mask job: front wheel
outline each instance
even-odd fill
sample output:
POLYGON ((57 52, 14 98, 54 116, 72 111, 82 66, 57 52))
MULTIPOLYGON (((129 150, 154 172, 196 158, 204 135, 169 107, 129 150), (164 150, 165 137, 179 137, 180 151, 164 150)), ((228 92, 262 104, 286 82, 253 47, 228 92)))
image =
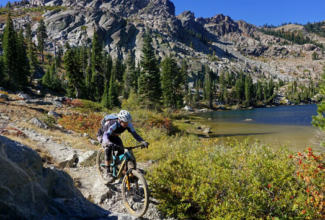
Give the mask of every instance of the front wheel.
POLYGON ((143 216, 146 212, 148 208, 149 202, 149 195, 148 186, 146 181, 142 174, 138 171, 136 170, 132 170, 126 174, 124 177, 122 183, 122 198, 128 212, 132 215, 139 218, 143 216))
POLYGON ((104 179, 105 175, 105 174, 107 170, 105 163, 105 150, 106 149, 102 148, 100 149, 99 149, 97 153, 96 164, 96 168, 100 177, 104 179))

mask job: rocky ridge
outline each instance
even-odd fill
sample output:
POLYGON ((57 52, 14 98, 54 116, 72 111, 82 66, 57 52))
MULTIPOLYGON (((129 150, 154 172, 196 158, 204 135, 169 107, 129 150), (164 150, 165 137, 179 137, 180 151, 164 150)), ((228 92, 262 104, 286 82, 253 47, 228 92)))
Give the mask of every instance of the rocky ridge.
MULTIPOLYGON (((294 79, 305 80, 304 69, 311 69, 310 62, 305 62, 306 58, 311 60, 311 55, 315 50, 319 55, 321 61, 323 58, 320 49, 316 47, 312 49, 305 45, 282 46, 283 39, 260 33, 259 28, 244 21, 234 21, 230 17, 219 14, 210 18, 195 18, 194 12, 186 11, 175 17, 175 6, 170 0, 134 0, 130 1, 124 0, 84 1, 54 0, 32 0, 30 5, 63 6, 67 9, 58 9, 47 11, 44 15, 49 37, 47 44, 47 50, 53 52, 56 47, 64 45, 67 40, 71 46, 90 45, 94 30, 98 33, 106 49, 113 58, 121 58, 126 59, 130 54, 135 58, 136 62, 140 60, 143 41, 142 37, 145 31, 149 31, 153 38, 153 45, 156 50, 157 57, 161 60, 172 53, 179 63, 184 59, 188 61, 191 86, 204 70, 204 66, 208 65, 216 74, 227 72, 237 73, 241 69, 252 75, 255 80, 262 74, 271 77, 289 81, 294 79), (302 66, 301 71, 288 68, 288 64, 295 66, 302 66), (202 41, 198 36, 204 37, 206 41, 202 41), (211 59, 212 54, 217 59, 211 59)), ((317 80, 322 66, 319 62, 314 62, 311 77, 317 80)), ((21 27, 31 19, 28 15, 24 18, 14 22, 21 27)), ((313 35, 313 39, 323 41, 318 36, 313 35)), ((34 35, 37 25, 33 25, 34 35)), ((295 29, 289 28, 289 30, 298 31, 295 29)))

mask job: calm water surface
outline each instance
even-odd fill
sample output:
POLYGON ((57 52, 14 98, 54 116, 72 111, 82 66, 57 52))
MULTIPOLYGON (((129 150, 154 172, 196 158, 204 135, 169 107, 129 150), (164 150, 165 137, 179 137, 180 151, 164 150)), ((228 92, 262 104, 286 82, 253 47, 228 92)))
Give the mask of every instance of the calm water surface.
POLYGON ((231 139, 243 140, 249 137, 251 141, 257 139, 264 143, 268 143, 276 148, 281 145, 288 144, 289 148, 299 151, 303 150, 309 147, 318 147, 315 143, 316 138, 315 136, 317 129, 311 125, 312 117, 313 115, 317 115, 317 105, 304 105, 300 106, 289 106, 270 108, 258 108, 250 110, 223 111, 202 113, 198 115, 207 118, 213 118, 213 120, 203 123, 212 127, 210 137, 219 139, 223 143, 228 141, 231 139), (252 121, 244 121, 247 119, 252 119, 252 121))

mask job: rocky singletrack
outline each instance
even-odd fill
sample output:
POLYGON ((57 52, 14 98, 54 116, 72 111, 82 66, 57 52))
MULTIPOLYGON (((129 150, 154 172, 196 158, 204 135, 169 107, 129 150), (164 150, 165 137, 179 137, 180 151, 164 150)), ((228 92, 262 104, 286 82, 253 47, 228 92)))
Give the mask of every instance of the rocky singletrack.
MULTIPOLYGON (((61 133, 62 136, 80 137, 80 139, 84 138, 82 134, 77 134, 73 132, 56 128, 52 136, 48 129, 41 129, 29 124, 31 122, 23 122, 14 119, 18 106, 11 106, 7 104, 0 104, 0 122, 1 126, 0 131, 0 135, 4 135, 9 138, 17 139, 17 135, 22 137, 22 140, 26 140, 33 145, 32 148, 37 149, 42 152, 46 152, 52 159, 52 161, 43 161, 44 166, 49 168, 62 170, 68 173, 72 178, 75 185, 86 199, 106 210, 112 213, 108 217, 114 217, 118 216, 118 219, 136 219, 127 213, 122 200, 120 190, 121 181, 115 183, 111 186, 106 186, 97 172, 95 165, 95 160, 96 154, 90 156, 82 166, 76 158, 80 159, 86 152, 97 152, 93 150, 87 151, 84 149, 77 149, 72 147, 71 144, 57 136, 61 133), (17 131, 22 132, 18 135, 17 131)), ((158 201, 151 197, 147 213, 141 219, 166 219, 157 209, 158 201)), ((148 167, 148 163, 138 163, 138 168, 145 169, 148 167)))

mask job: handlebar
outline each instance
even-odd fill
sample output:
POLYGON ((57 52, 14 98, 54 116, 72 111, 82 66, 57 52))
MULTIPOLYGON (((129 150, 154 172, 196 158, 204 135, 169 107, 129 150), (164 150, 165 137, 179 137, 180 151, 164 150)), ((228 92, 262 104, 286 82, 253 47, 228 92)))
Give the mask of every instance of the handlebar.
POLYGON ((124 147, 124 149, 130 150, 134 149, 145 146, 142 144, 141 145, 137 145, 132 147, 124 147))

